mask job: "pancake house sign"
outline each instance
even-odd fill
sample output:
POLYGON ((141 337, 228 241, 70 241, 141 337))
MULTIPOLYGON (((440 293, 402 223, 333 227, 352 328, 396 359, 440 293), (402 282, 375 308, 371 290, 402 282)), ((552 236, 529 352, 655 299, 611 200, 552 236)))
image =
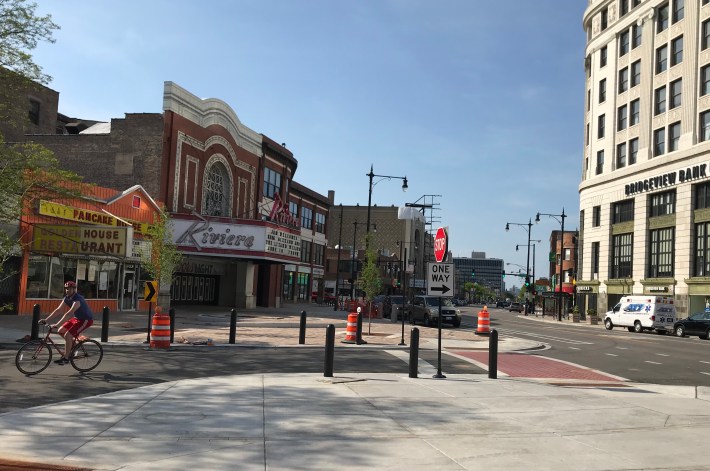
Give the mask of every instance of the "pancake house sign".
POLYGON ((123 257, 127 256, 128 227, 96 226, 83 226, 36 224, 33 231, 31 250, 35 252, 96 255, 101 256, 112 256, 123 257))

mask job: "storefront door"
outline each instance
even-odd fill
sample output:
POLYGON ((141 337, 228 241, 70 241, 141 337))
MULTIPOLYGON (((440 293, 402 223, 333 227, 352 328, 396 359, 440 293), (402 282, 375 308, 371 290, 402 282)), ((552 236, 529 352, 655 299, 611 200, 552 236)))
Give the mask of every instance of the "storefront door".
POLYGON ((136 310, 136 281, 135 272, 131 271, 124 271, 122 290, 121 310, 125 311, 130 310, 136 310))

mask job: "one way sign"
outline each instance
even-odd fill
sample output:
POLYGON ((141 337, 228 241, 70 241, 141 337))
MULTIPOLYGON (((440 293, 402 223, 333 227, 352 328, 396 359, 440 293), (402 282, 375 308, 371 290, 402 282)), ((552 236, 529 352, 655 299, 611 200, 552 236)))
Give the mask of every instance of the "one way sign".
POLYGON ((454 288, 454 263, 429 263, 428 265, 427 290, 427 295, 433 296, 452 297, 454 288))

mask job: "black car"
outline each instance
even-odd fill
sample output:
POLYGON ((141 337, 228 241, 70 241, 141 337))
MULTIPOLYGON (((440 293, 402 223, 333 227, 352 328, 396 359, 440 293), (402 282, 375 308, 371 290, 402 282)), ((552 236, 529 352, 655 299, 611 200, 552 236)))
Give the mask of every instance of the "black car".
POLYGON ((674 324, 674 331, 678 337, 683 337, 689 335, 697 335, 702 339, 710 339, 710 311, 705 311, 692 314, 692 315, 685 319, 681 319, 674 324))

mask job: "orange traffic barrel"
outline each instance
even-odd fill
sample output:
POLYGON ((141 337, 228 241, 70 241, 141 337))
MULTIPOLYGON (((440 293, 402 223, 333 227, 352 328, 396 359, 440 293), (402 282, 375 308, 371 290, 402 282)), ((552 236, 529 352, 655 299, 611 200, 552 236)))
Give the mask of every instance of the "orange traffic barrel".
POLYGON ((352 312, 348 314, 346 330, 346 334, 345 338, 341 343, 357 343, 357 327, 358 313, 352 312))
POLYGON ((152 318, 150 340, 150 348, 170 348, 170 316, 161 312, 160 307, 156 307, 156 312, 152 318))
POLYGON ((489 313, 487 310, 487 306, 484 305, 482 310, 478 314, 478 320, 477 329, 475 333, 477 335, 490 335, 490 318, 489 313))

